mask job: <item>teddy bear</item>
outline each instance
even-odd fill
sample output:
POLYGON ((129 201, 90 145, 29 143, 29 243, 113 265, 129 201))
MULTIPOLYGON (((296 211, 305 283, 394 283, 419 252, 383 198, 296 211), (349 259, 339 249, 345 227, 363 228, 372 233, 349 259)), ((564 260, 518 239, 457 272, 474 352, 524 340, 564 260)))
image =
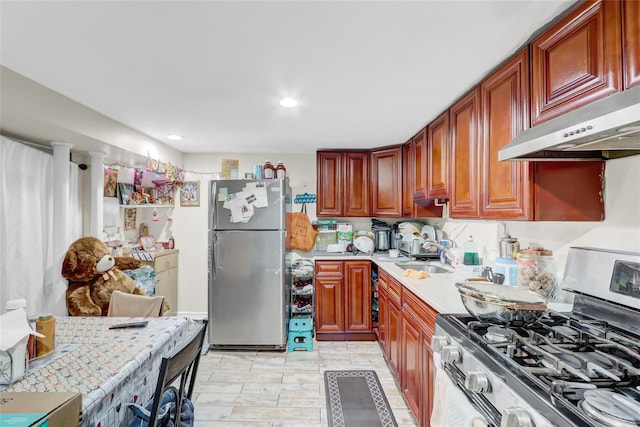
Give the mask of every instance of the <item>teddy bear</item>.
POLYGON ((144 291, 138 288, 133 280, 121 270, 141 268, 142 262, 131 257, 113 257, 106 244, 94 237, 81 237, 70 245, 67 251, 63 262, 61 275, 69 281, 66 296, 66 305, 71 316, 106 316, 112 292, 116 290, 130 294, 147 295, 144 291))

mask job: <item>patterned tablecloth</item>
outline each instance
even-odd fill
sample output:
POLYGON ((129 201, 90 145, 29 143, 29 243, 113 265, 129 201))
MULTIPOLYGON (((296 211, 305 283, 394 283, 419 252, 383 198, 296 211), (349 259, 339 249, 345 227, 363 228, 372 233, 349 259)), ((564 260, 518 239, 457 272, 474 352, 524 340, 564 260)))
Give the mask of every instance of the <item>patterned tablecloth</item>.
POLYGON ((51 355, 32 361, 26 377, 2 391, 21 392, 77 392, 83 395, 82 427, 125 426, 131 415, 125 404, 130 402, 143 403, 151 399, 157 379, 161 359, 186 344, 196 331, 196 323, 187 318, 175 317, 145 318, 85 317, 63 317, 56 320, 56 351, 51 355), (109 329, 110 325, 136 320, 149 320, 149 325, 143 328, 109 329))

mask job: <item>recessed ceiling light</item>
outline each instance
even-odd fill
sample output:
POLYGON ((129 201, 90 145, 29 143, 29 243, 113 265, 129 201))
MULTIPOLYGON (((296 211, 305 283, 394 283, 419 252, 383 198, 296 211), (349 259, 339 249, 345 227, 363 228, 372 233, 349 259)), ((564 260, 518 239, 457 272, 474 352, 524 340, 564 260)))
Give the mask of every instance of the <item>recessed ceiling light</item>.
POLYGON ((286 98, 285 98, 280 101, 280 105, 288 108, 295 107, 298 103, 295 99, 288 97, 286 98))
POLYGON ((171 134, 167 135, 167 138, 174 141, 178 141, 183 139, 180 135, 174 134, 171 134))

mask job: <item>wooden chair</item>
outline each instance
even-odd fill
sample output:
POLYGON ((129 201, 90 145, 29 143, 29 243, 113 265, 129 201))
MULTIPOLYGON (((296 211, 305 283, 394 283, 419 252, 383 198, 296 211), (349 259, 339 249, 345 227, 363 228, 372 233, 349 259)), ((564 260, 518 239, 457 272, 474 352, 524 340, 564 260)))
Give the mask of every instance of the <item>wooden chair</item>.
POLYGON ((152 297, 148 296, 130 294, 119 291, 114 291, 111 297, 107 316, 112 317, 159 317, 163 315, 164 309, 164 296, 156 296, 152 297))
POLYGON ((191 399, 198 369, 199 361, 203 346, 208 321, 203 318, 202 325, 190 342, 181 349, 168 357, 163 358, 161 363, 158 380, 156 386, 148 419, 148 427, 156 427, 158 422, 158 417, 163 397, 166 391, 173 390, 177 398, 176 404, 175 423, 176 427, 180 427, 180 417, 183 401, 183 396, 191 399))

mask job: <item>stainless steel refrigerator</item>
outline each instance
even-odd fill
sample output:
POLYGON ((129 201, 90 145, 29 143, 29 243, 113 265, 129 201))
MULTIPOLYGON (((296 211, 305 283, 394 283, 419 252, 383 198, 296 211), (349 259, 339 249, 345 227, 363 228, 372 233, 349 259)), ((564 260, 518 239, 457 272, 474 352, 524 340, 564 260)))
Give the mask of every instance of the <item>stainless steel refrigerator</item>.
POLYGON ((285 349, 287 341, 288 299, 288 285, 287 254, 285 248, 286 213, 291 210, 291 193, 287 178, 267 180, 216 180, 209 183, 209 274, 208 293, 209 343, 211 347, 234 349, 255 348, 285 349))

